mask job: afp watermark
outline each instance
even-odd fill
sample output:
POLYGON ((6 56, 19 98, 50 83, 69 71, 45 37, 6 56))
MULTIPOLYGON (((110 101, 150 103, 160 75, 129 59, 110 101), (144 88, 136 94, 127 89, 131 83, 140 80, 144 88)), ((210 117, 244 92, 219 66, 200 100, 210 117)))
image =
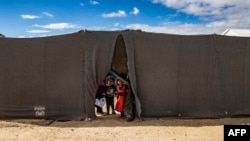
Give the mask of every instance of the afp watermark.
POLYGON ((224 125, 224 141, 230 141, 228 140, 233 141, 231 140, 236 141, 250 141, 250 125, 224 125))

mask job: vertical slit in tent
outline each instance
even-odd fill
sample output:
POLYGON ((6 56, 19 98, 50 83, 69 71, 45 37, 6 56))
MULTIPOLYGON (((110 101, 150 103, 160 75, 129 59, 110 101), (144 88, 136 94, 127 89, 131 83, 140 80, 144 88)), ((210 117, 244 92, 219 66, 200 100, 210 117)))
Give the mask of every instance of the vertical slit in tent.
POLYGON ((128 72, 127 60, 127 56, 126 51, 124 40, 122 36, 123 35, 119 35, 117 38, 114 51, 112 62, 111 70, 119 76, 126 80, 128 72))
POLYGON ((134 117, 134 104, 133 106, 134 100, 134 96, 130 88, 131 88, 129 83, 128 72, 128 67, 127 63, 128 61, 125 44, 124 40, 122 35, 119 35, 117 38, 115 45, 115 47, 112 61, 111 70, 112 71, 108 72, 117 78, 123 79, 124 82, 130 87, 128 91, 125 104, 125 118, 127 121, 131 121, 134 117))

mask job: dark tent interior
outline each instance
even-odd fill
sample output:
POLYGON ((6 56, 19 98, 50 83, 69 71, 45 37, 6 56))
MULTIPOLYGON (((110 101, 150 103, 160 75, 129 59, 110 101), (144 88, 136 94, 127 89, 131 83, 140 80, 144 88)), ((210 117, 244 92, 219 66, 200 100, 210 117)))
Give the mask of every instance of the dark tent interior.
POLYGON ((250 82, 250 38, 242 37, 229 37, 217 35, 174 35, 133 31, 80 31, 76 33, 48 37, 34 38, 0 38, 0 118, 39 118, 61 120, 78 120, 96 117, 94 109, 95 94, 98 84, 111 69, 120 76, 124 78, 128 75, 130 86, 129 95, 126 100, 125 111, 126 115, 130 117, 145 118, 172 117, 179 118, 210 118, 244 116, 250 116, 250 89, 248 86, 250 82))

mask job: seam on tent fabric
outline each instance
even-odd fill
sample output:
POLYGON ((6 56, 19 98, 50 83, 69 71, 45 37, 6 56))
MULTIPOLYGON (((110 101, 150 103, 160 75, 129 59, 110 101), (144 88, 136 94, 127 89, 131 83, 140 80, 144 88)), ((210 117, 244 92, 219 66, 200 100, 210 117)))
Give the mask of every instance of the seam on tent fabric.
POLYGON ((221 98, 221 100, 220 107, 222 111, 223 109, 225 113, 226 108, 225 110, 225 98, 223 97, 223 93, 222 78, 222 65, 220 57, 221 56, 220 51, 220 47, 218 45, 218 41, 217 39, 221 36, 219 35, 211 35, 213 44, 214 49, 215 47, 216 54, 216 58, 217 64, 219 68, 218 69, 219 85, 219 98, 221 98))
MULTIPOLYGON (((182 50, 183 46, 182 48, 183 42, 183 36, 177 36, 179 37, 180 45, 178 51, 178 66, 177 79, 176 90, 177 88, 176 93, 176 98, 178 101, 180 94, 180 88, 177 86, 180 86, 180 73, 181 67, 180 69, 181 65, 180 64, 181 58, 180 58, 182 54, 182 50)), ((180 111, 180 105, 178 104, 176 108, 176 114, 180 115, 181 114, 180 111)))
MULTIPOLYGON (((85 92, 84 78, 84 74, 85 70, 84 72, 85 64, 85 47, 84 46, 80 47, 82 48, 81 52, 82 50, 82 61, 81 59, 82 65, 82 100, 84 103, 81 105, 85 106, 83 108, 85 111, 82 111, 82 115, 81 119, 83 119, 86 114, 86 111, 85 107, 86 107, 85 103, 84 98, 85 100, 85 94, 84 90, 85 92)), ((80 39, 84 38, 85 32, 86 31, 82 31, 82 30, 78 32, 79 37, 80 39)))
MULTIPOLYGON (((86 91, 87 93, 86 88, 86 84, 84 83, 86 79, 85 75, 86 71, 86 52, 87 52, 85 48, 88 46, 84 47, 83 48, 83 56, 82 65, 83 67, 82 72, 83 76, 81 77, 83 77, 82 81, 83 89, 82 88, 83 96, 84 107, 83 110, 84 108, 83 114, 86 116, 81 118, 84 118, 82 119, 87 118, 87 109, 86 109, 87 107, 86 102, 87 104, 86 99, 86 91)), ((84 31, 80 32, 79 33, 79 34, 83 34, 82 37, 83 38, 88 38, 86 37, 87 35, 85 34, 88 34, 84 31)))

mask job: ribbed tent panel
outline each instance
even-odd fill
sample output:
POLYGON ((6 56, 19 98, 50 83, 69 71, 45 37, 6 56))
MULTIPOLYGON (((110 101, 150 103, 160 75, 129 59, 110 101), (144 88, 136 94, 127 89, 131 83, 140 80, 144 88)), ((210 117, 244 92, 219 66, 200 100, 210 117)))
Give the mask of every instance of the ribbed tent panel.
POLYGON ((40 118, 62 120, 79 120, 87 118, 95 118, 94 103, 96 90, 99 82, 104 79, 109 70, 112 69, 121 75, 128 75, 132 94, 127 103, 125 108, 134 110, 136 116, 140 118, 147 117, 169 117, 192 118, 205 118, 243 116, 250 116, 249 93, 250 73, 250 38, 233 37, 229 37, 217 35, 198 35, 194 36, 174 35, 141 32, 135 31, 81 31, 77 33, 55 36, 39 38, 26 38, 22 39, 12 38, 0 38, 0 118, 40 118))
POLYGON ((220 68, 221 92, 224 100, 223 101, 224 106, 223 109, 228 116, 240 116, 249 115, 250 113, 249 109, 250 105, 249 100, 250 99, 249 90, 250 70, 249 72, 250 65, 249 61, 250 42, 250 38, 246 38, 228 37, 218 36, 216 40, 216 45, 218 49, 219 54, 220 68))
POLYGON ((82 79, 83 75, 82 73, 83 67, 83 42, 79 34, 71 34, 67 35, 57 36, 52 37, 24 39, 6 38, 1 39, 0 43, 1 65, 0 78, 1 76, 0 99, 0 117, 7 118, 49 118, 61 120, 68 119, 81 119, 83 116, 84 103, 82 102, 83 96, 83 83, 82 79))

